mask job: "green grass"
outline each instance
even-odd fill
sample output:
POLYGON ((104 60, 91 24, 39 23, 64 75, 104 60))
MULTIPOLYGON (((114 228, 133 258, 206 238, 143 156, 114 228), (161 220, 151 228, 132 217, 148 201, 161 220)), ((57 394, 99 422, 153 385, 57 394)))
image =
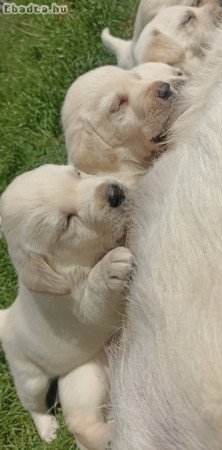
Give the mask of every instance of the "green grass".
MULTIPOLYGON (((66 163, 66 156, 60 121, 60 111, 66 90, 75 78, 88 70, 104 64, 115 64, 115 59, 106 53, 100 41, 100 32, 104 26, 109 25, 112 31, 120 36, 129 37, 132 30, 132 22, 137 4, 137 0, 77 0, 67 3, 70 12, 64 16, 20 15, 0 16, 0 194, 15 176, 23 172, 48 162, 66 163)), ((57 440, 49 445, 43 444, 36 434, 30 418, 17 400, 15 391, 3 353, 0 353, 0 449, 27 450, 61 449, 70 450, 75 448, 73 439, 68 433, 61 418, 61 427, 57 440)), ((6 307, 12 303, 16 295, 17 279, 7 254, 7 249, 4 240, 0 238, 0 307, 6 307)), ((46 0, 36 3, 51 4, 46 0)))

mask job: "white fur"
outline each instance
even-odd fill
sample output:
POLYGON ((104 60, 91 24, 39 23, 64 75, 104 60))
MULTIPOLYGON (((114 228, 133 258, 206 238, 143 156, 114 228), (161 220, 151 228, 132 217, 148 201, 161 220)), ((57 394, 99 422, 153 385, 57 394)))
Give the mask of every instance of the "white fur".
POLYGON ((70 87, 66 95, 62 110, 62 120, 69 162, 79 169, 91 174, 102 174, 113 173, 117 177, 130 181, 145 172, 155 151, 155 155, 164 148, 164 143, 154 142, 154 137, 165 133, 169 127, 169 121, 171 117, 172 102, 176 95, 174 87, 177 83, 184 80, 183 75, 180 70, 171 67, 165 64, 153 63, 139 66, 130 72, 115 66, 102 66, 79 77, 70 87), (158 96, 158 92, 163 82, 171 83, 171 91, 172 95, 164 100, 158 96))
POLYGON ((135 66, 135 63, 132 51, 132 41, 130 40, 125 40, 115 37, 110 34, 110 32, 109 28, 104 28, 101 35, 101 38, 104 45, 108 50, 116 56, 119 67, 124 68, 122 69, 127 69, 131 68, 135 66))
POLYGON ((143 79, 150 83, 160 80, 166 82, 170 83, 184 81, 186 80, 186 78, 181 70, 181 69, 174 67, 164 63, 158 62, 147 62, 149 63, 144 63, 134 67, 130 72, 137 73, 143 79))
POLYGON ((222 133, 221 125, 222 115, 222 28, 216 32, 214 45, 203 68, 198 72, 194 81, 184 92, 184 106, 188 106, 174 129, 172 149, 160 159, 146 176, 136 194, 133 212, 132 249, 135 255, 137 266, 127 310, 128 322, 124 329, 120 347, 110 359, 112 384, 111 391, 114 421, 113 450, 221 450, 222 446, 222 279, 222 133))
POLYGON ((141 0, 139 4, 134 27, 133 40, 135 43, 138 39, 143 29, 159 12, 163 8, 177 5, 180 6, 190 6, 194 7, 198 6, 203 6, 205 3, 214 2, 214 0, 208 1, 210 0, 152 0, 141 0))
MULTIPOLYGON (((106 400, 108 381, 107 364, 103 346, 120 324, 124 306, 122 299, 133 260, 131 252, 125 247, 117 246, 125 231, 126 221, 124 211, 124 201, 113 209, 108 202, 110 183, 117 183, 113 179, 106 177, 92 177, 81 174, 71 167, 47 165, 21 175, 14 180, 2 195, 0 205, 3 232, 7 240, 9 252, 19 276, 19 292, 15 301, 8 310, 0 311, 0 337, 14 380, 18 395, 23 405, 30 413, 41 437, 44 441, 49 442, 55 438, 58 426, 55 418, 48 415, 45 400, 51 377, 60 376, 59 387, 59 394, 66 422, 71 432, 77 435, 78 441, 88 449, 97 450, 104 450, 110 438, 110 423, 105 423, 102 408, 106 400)), ((126 187, 122 186, 127 198, 128 194, 126 187)))
POLYGON ((136 37, 131 41, 126 41, 115 37, 111 35, 108 28, 104 29, 101 36, 104 44, 110 51, 116 55, 118 65, 123 68, 128 69, 145 62, 153 61, 166 62, 172 65, 177 65, 188 74, 192 73, 199 64, 203 56, 202 47, 208 45, 211 39, 210 29, 221 13, 218 3, 214 0, 199 8, 181 5, 182 2, 172 1, 157 3, 157 15, 148 23, 143 27, 138 26, 141 31, 140 33, 136 32, 136 37), (157 30, 164 36, 168 38, 178 46, 184 54, 182 57, 173 61, 175 50, 170 47, 168 51, 164 50, 162 55, 160 51, 162 46, 162 41, 154 57, 153 50, 151 53, 149 48, 155 38, 154 34, 157 30), (183 19, 190 11, 197 17, 185 25, 181 26, 183 19), (159 6, 167 6, 168 4, 173 6, 162 8, 159 6))
POLYGON ((2 310, 0 313, 0 341, 2 337, 2 331, 5 324, 9 309, 4 309, 6 310, 2 310))

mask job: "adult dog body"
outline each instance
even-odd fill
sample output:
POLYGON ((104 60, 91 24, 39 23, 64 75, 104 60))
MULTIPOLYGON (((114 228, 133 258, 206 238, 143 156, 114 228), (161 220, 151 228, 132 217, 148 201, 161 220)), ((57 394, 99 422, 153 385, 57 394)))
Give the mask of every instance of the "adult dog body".
POLYGON ((56 437, 57 423, 55 417, 48 414, 45 399, 51 378, 59 376, 59 396, 66 422, 71 432, 76 434, 81 449, 105 449, 110 437, 109 423, 104 423, 102 407, 106 400, 107 388, 107 363, 102 347, 119 325, 123 308, 121 296, 125 287, 132 261, 132 255, 126 248, 117 246, 124 233, 125 227, 124 204, 127 190, 108 177, 100 178, 87 176, 76 172, 71 166, 59 166, 47 165, 21 175, 14 180, 2 195, 0 205, 3 232, 7 240, 9 251, 19 276, 19 295, 8 310, 0 311, 0 336, 14 379, 18 395, 24 407, 30 412, 41 437, 48 443, 56 437))
POLYGON ((172 151, 162 157, 144 179, 136 198, 134 213, 134 228, 131 238, 137 264, 137 269, 128 305, 128 324, 125 328, 120 348, 110 361, 112 369, 112 404, 115 423, 113 438, 115 450, 211 450, 222 450, 221 422, 222 418, 221 383, 222 363, 221 351, 222 343, 222 308, 221 304, 222 288, 221 272, 222 268, 222 135, 221 131, 222 105, 222 28, 216 32, 214 44, 205 65, 197 74, 196 79, 184 94, 188 107, 174 130, 174 142, 172 151))

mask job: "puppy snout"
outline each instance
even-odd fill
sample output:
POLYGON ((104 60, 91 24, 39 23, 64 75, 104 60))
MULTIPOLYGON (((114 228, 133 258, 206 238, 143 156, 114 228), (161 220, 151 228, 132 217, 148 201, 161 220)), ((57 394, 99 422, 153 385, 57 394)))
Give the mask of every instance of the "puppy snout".
POLYGON ((169 83, 164 82, 162 83, 161 83, 157 91, 157 96, 162 99, 167 100, 172 94, 171 87, 169 83))
POLYGON ((107 199, 109 204, 112 208, 116 208, 120 206, 124 201, 125 199, 125 195, 123 190, 122 187, 116 184, 111 184, 108 186, 107 199))

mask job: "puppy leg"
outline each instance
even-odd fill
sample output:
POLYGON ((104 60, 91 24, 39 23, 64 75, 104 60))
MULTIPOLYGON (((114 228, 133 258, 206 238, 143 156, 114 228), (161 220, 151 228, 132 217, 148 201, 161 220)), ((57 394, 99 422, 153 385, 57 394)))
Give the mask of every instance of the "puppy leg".
POLYGON ((8 359, 14 380, 17 394, 24 408, 29 411, 31 415, 40 436, 45 442, 51 442, 56 436, 56 432, 58 428, 58 424, 55 417, 47 413, 46 396, 50 382, 50 378, 37 366, 30 362, 23 359, 19 360, 12 357, 13 363, 9 357, 8 359))
POLYGON ((59 396, 66 423, 71 433, 76 436, 78 445, 81 450, 104 450, 108 448, 109 443, 111 436, 110 427, 110 423, 105 423, 104 418, 103 405, 105 405, 107 394, 108 379, 105 372, 106 358, 102 351, 98 357, 79 367, 65 376, 60 378, 59 383, 59 396))
POLYGON ((79 321, 87 325, 92 324, 100 327, 105 327, 111 331, 115 330, 117 326, 117 319, 121 324, 122 314, 124 309, 123 294, 128 284, 130 272, 132 271, 134 259, 132 253, 126 247, 117 247, 106 254, 90 271, 86 285, 84 280, 84 292, 79 288, 79 296, 73 286, 73 310, 79 321))
POLYGON ((47 443, 51 442, 55 439, 57 435, 57 431, 59 426, 57 421, 55 417, 52 415, 33 412, 31 412, 31 415, 34 423, 41 439, 47 443))

